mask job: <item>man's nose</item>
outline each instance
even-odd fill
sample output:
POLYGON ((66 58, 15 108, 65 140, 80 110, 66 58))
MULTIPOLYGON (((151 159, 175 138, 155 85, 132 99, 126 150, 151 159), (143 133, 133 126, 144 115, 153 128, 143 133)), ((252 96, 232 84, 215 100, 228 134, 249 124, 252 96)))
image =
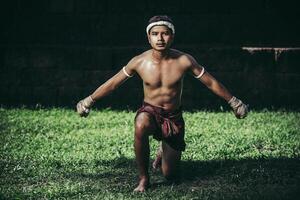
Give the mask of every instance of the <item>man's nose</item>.
POLYGON ((163 38, 161 34, 158 34, 158 40, 162 40, 163 38))

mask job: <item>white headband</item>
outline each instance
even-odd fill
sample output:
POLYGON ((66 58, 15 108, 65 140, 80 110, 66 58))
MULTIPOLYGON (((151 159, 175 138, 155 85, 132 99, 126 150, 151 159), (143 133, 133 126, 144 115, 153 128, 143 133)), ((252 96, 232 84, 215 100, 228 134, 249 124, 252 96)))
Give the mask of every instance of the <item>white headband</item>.
POLYGON ((174 26, 171 22, 165 21, 159 21, 151 23, 147 26, 146 31, 148 35, 150 29, 154 26, 164 25, 171 29, 173 33, 174 34, 175 34, 175 30, 174 26))

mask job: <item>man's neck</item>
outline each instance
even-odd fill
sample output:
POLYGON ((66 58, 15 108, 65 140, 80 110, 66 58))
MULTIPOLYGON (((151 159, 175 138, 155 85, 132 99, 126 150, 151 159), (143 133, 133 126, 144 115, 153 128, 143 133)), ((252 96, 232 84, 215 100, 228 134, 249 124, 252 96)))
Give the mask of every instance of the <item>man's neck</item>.
POLYGON ((155 62, 159 62, 168 58, 169 56, 170 50, 168 49, 164 51, 159 51, 152 49, 152 58, 155 62))

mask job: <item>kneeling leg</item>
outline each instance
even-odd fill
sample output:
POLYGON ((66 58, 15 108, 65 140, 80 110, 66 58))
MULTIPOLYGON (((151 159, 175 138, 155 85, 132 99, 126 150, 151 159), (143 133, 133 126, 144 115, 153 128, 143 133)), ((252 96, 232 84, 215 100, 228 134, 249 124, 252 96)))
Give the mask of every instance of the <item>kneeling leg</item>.
POLYGON ((177 181, 180 177, 180 164, 182 152, 180 151, 175 150, 166 143, 164 142, 162 142, 162 172, 164 176, 167 180, 173 181, 177 181))

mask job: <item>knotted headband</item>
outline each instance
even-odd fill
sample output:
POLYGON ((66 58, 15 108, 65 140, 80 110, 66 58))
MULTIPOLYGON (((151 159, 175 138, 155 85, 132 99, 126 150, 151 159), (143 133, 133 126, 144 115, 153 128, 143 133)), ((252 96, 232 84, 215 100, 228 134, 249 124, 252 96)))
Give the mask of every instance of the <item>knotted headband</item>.
POLYGON ((174 26, 171 22, 167 21, 156 21, 158 22, 153 22, 148 25, 146 29, 146 33, 148 34, 150 29, 154 26, 159 26, 164 25, 171 29, 173 33, 174 34, 175 34, 175 30, 174 26))

